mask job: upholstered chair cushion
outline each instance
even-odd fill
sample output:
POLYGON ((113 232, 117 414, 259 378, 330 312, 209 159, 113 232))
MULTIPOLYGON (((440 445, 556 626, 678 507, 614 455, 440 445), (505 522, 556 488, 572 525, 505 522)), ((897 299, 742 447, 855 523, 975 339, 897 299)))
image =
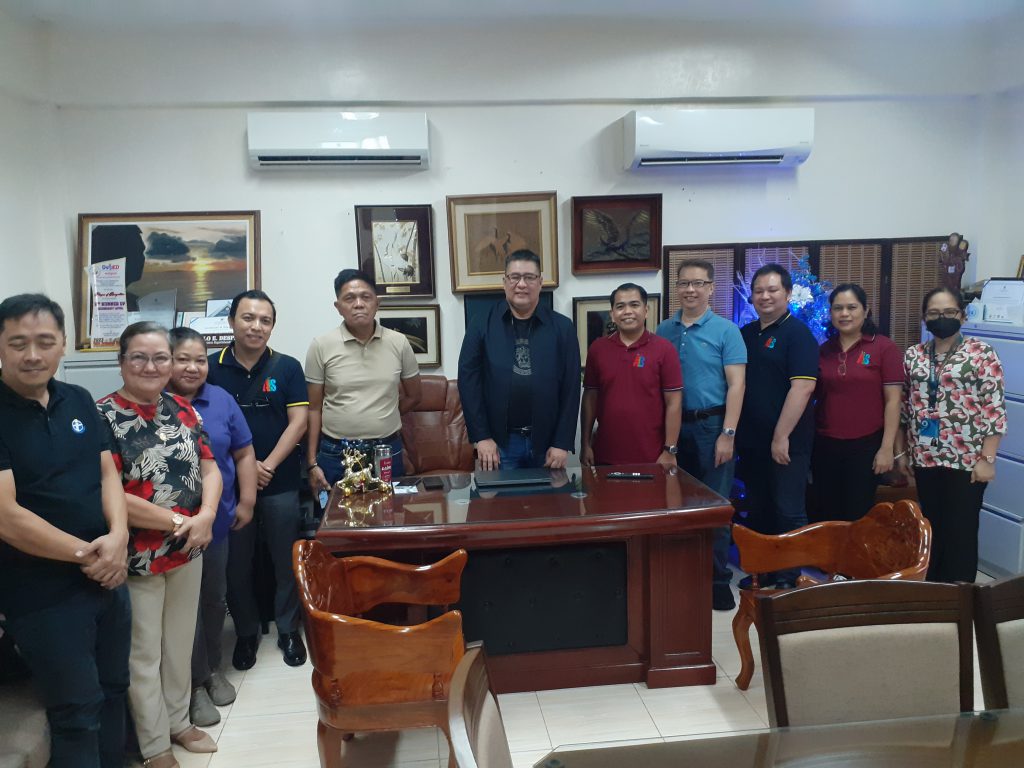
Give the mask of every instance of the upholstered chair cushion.
POLYGON ((952 623, 921 623, 913 624, 858 626, 788 634, 779 637, 779 650, 790 726, 799 726, 954 713, 959 712, 959 675, 957 626, 952 623))
POLYGON ((1001 652, 1007 696, 1009 706, 1014 708, 1024 706, 1024 619, 1018 619, 997 624, 996 628, 1001 652))

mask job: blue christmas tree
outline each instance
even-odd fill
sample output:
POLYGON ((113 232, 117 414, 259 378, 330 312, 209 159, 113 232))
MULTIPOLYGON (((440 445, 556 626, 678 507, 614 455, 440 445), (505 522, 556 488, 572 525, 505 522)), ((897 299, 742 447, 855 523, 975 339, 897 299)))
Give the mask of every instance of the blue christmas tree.
MULTIPOLYGON (((793 286, 790 307, 792 314, 807 325, 819 343, 824 341, 831 323, 828 297, 832 289, 831 283, 826 280, 821 280, 812 272, 808 255, 803 255, 796 259, 796 266, 791 271, 793 286)), ((734 286, 738 295, 736 322, 743 325, 758 317, 751 303, 749 287, 744 283, 742 274, 737 272, 734 286)), ((791 258, 797 257, 790 251, 791 258)))

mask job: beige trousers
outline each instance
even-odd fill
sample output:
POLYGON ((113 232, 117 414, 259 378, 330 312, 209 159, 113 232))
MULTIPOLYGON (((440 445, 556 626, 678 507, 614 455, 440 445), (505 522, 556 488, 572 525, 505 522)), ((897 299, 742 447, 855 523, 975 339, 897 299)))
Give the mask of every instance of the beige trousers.
POLYGON ((129 662, 130 680, 128 700, 143 758, 150 758, 171 748, 170 735, 182 732, 190 726, 189 711, 191 688, 191 661, 202 573, 202 558, 198 557, 187 564, 162 574, 128 577, 127 581, 132 607, 132 636, 129 662))

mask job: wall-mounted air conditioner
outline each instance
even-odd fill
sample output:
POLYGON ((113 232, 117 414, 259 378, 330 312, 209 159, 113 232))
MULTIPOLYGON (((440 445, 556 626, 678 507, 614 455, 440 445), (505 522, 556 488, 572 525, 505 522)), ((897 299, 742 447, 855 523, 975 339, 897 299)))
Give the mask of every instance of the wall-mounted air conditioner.
POLYGON ((812 148, 814 131, 814 110, 810 108, 729 108, 671 109, 634 110, 624 117, 625 170, 665 166, 756 164, 762 165, 795 166, 806 160, 812 148))
POLYGON ((427 168, 429 164, 428 124, 425 113, 401 112, 305 111, 301 112, 283 112, 254 112, 248 114, 248 142, 250 162, 256 168, 326 166, 427 168))

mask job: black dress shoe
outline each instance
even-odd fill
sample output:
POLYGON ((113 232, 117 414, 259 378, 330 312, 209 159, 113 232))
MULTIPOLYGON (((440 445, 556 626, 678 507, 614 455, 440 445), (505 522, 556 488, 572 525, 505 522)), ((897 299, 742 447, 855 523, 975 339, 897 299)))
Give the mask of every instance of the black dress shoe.
POLYGON ((254 666, 256 659, 258 644, 258 638, 256 635, 239 637, 238 636, 233 653, 232 659, 232 663, 235 669, 242 671, 250 669, 254 666))
POLYGON ((302 666, 305 662, 307 658, 307 653, 299 631, 279 635, 278 646, 282 651, 285 663, 290 666, 302 666))

